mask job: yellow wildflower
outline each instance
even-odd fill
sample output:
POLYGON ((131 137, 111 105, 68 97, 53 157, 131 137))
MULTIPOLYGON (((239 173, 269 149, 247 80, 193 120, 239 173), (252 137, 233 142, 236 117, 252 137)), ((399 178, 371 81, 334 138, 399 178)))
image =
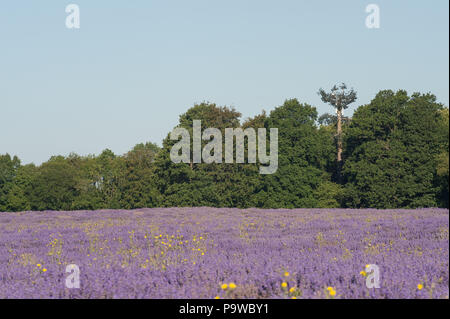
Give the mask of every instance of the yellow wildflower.
POLYGON ((230 284, 229 282, 229 288, 231 289, 235 289, 237 287, 235 283, 231 282, 230 284))
POLYGON ((220 299, 220 297, 219 296, 215 296, 214 300, 215 299, 220 299))
POLYGON ((296 288, 295 287, 291 287, 293 288, 290 288, 289 292, 291 293, 295 292, 296 288))
POLYGON ((282 282, 281 287, 286 288, 288 286, 286 282, 282 282))
POLYGON ((222 290, 226 290, 228 287, 228 285, 226 284, 222 284, 221 287, 222 290))
POLYGON ((289 272, 285 272, 284 275, 285 277, 289 277, 290 276, 289 272))
POLYGON ((43 268, 42 271, 45 272, 48 270, 45 268, 43 268))
POLYGON ((328 293, 329 291, 330 296, 335 296, 336 294, 336 290, 332 287, 327 287, 328 293))
POLYGON ((423 289, 423 285, 422 284, 418 284, 417 287, 418 290, 422 290, 423 289))

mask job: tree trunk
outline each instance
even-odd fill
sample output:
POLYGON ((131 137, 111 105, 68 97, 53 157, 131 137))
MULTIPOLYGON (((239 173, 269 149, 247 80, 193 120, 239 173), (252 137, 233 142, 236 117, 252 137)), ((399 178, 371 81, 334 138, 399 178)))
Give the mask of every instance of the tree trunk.
POLYGON ((342 163, 342 154, 343 150, 342 135, 342 109, 337 108, 337 113, 337 171, 338 179, 340 182, 342 163))

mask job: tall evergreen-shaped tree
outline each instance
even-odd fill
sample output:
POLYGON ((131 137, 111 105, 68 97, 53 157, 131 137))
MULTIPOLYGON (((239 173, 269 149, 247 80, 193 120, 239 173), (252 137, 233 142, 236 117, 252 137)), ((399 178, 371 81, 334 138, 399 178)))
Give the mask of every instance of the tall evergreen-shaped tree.
POLYGON ((334 85, 329 94, 322 89, 320 89, 318 93, 321 97, 322 101, 331 105, 336 109, 337 117, 337 130, 336 134, 337 152, 337 177, 339 181, 340 179, 343 159, 342 158, 343 147, 342 136, 342 126, 343 110, 348 108, 350 104, 356 101, 357 97, 357 93, 353 89, 347 90, 347 87, 345 83, 341 83, 340 85, 334 85))

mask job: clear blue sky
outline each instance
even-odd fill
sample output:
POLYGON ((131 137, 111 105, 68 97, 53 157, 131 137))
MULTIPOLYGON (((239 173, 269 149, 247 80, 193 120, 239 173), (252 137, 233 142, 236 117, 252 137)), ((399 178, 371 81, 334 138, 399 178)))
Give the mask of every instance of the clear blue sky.
POLYGON ((233 106, 247 117, 256 115, 263 109, 270 111, 288 98, 296 97, 301 101, 317 106, 320 113, 331 110, 320 101, 316 93, 320 86, 328 90, 334 83, 343 81, 358 91, 359 99, 352 108, 369 102, 380 89, 405 89, 410 93, 417 91, 434 93, 440 102, 449 105, 449 4, 448 0, 419 1, 409 0, 370 1, 350 0, 286 1, 245 0, 115 1, 110 0, 34 1, 0 1, 0 153, 16 154, 26 163, 40 164, 52 155, 68 155, 71 151, 81 155, 98 154, 107 147, 117 154, 124 153, 140 142, 151 141, 159 144, 178 122, 178 117, 196 102, 208 101, 223 105, 233 106), (81 29, 71 31, 65 27, 65 6, 70 3, 78 4, 81 11, 81 29), (381 29, 367 29, 365 25, 365 7, 372 2, 378 4, 381 10, 381 29))

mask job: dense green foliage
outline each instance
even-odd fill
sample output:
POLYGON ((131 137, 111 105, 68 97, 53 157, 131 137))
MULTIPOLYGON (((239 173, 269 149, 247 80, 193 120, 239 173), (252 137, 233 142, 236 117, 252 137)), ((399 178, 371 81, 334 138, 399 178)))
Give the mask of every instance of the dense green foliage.
MULTIPOLYGON (((186 128, 192 134, 193 120, 202 120, 202 129, 213 127, 221 130, 223 137, 225 128, 278 128, 278 169, 275 174, 264 175, 259 173, 260 163, 248 163, 246 153, 244 164, 173 163, 170 158, 171 147, 177 142, 165 137, 161 148, 152 143, 138 144, 129 153, 119 156, 107 149, 99 155, 82 157, 72 153, 69 157, 56 156, 39 166, 22 164, 16 156, 0 155, 0 211, 103 209, 184 206, 243 207, 279 208, 310 207, 327 208, 338 207, 371 208, 448 207, 449 182, 449 112, 430 94, 408 96, 405 91, 380 91, 370 103, 359 107, 351 118, 342 118, 343 161, 342 178, 336 179, 336 117, 328 114, 319 117, 315 107, 291 98, 268 114, 264 113, 241 122, 241 114, 236 110, 207 103, 196 105, 180 116, 178 127, 186 128)), ((202 146, 209 141, 202 141, 202 146)))
POLYGON ((443 184, 438 182, 437 171, 439 155, 448 150, 448 126, 443 119, 442 106, 435 101, 435 97, 429 94, 423 95, 415 94, 409 97, 405 91, 381 91, 370 104, 358 108, 346 133, 346 160, 344 168, 344 173, 346 190, 344 202, 345 206, 356 207, 392 208, 403 207, 426 207, 443 205, 439 202, 443 184))

